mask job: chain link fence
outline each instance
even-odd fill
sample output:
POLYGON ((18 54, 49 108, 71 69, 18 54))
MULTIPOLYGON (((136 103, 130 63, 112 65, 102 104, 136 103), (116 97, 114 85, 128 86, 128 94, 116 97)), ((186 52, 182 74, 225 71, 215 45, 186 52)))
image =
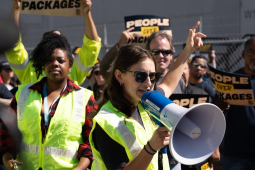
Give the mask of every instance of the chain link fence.
MULTIPOLYGON (((212 45, 212 50, 215 50, 216 57, 216 61, 217 69, 227 72, 232 72, 244 66, 244 61, 242 58, 242 52, 244 48, 244 45, 247 40, 248 39, 242 39, 222 40, 206 40, 206 39, 202 42, 204 42, 204 45, 208 44, 212 45)), ((174 45, 176 52, 177 55, 181 52, 184 46, 184 43, 176 43, 178 44, 174 44, 174 45)))

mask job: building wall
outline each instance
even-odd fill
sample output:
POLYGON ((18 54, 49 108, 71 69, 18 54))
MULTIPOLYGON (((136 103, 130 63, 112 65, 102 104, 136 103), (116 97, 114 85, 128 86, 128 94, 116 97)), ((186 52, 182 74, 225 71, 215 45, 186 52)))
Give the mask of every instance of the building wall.
MULTIPOLYGON (((198 20, 202 20, 202 27, 199 29, 209 37, 220 37, 239 38, 243 35, 240 34, 240 14, 241 0, 205 0, 180 0, 176 1, 170 0, 161 0, 157 1, 147 0, 131 0, 127 1, 121 0, 92 0, 92 13, 99 35, 102 39, 102 49, 99 58, 102 58, 107 48, 115 44, 119 39, 122 31, 125 30, 124 21, 124 16, 137 15, 143 15, 148 14, 169 17, 172 30, 174 42, 184 42, 188 34, 188 29, 192 27, 198 20)), ((20 19, 20 26, 23 42, 27 50, 30 52, 40 40, 43 33, 50 30, 57 29, 63 32, 67 37, 72 47, 82 45, 82 40, 84 32, 84 24, 83 17, 68 17, 48 16, 44 16, 21 14, 20 19)), ((7 15, 10 13, 12 5, 11 0, 5 0, 0 7, 0 10, 7 15)))

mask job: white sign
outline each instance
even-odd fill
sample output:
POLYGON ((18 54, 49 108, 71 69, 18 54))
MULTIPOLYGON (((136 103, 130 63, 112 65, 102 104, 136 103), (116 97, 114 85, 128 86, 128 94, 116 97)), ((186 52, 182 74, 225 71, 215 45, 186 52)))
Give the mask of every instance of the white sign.
POLYGON ((255 34, 255 0, 241 0, 241 31, 241 35, 244 36, 246 34, 255 34))

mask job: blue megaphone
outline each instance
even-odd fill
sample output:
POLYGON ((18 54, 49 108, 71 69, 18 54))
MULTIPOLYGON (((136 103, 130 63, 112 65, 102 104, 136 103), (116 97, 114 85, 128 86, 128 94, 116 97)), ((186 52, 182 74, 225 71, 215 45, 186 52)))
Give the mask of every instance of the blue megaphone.
MULTIPOLYGON (((220 109, 216 106, 212 104, 208 103, 203 103, 195 105, 188 109, 180 106, 176 104, 157 91, 147 91, 142 97, 141 101, 142 105, 147 112, 151 115, 155 123, 161 126, 166 126, 171 133, 169 144, 169 149, 174 159, 179 162, 186 165, 192 165, 197 164, 205 160, 213 154, 220 144, 223 138, 225 131, 226 125, 224 116, 220 109)), ((160 150, 164 153, 168 152, 166 147, 160 150)))

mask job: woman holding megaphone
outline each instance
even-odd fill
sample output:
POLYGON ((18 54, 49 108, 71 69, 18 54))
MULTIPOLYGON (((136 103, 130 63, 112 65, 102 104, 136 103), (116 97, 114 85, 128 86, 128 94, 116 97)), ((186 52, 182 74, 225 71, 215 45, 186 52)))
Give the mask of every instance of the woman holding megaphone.
POLYGON ((158 157, 158 150, 169 144, 169 139, 170 133, 167 128, 163 127, 157 128, 147 113, 142 106, 140 102, 143 95, 146 91, 156 90, 163 94, 168 98, 174 90, 183 72, 186 61, 197 46, 204 45, 199 37, 207 37, 201 33, 196 33, 196 29, 200 24, 198 21, 195 26, 189 30, 189 34, 187 39, 186 46, 174 64, 169 69, 169 71, 159 86, 155 86, 160 74, 155 71, 155 62, 150 52, 140 47, 129 45, 123 46, 120 50, 112 68, 113 69, 110 76, 107 88, 104 92, 104 98, 98 114, 93 119, 93 126, 90 138, 90 143, 92 148, 94 160, 92 165, 92 169, 119 169, 126 170, 131 169, 170 169, 166 154, 162 158, 158 157), (160 168, 159 165, 164 166, 160 168))

